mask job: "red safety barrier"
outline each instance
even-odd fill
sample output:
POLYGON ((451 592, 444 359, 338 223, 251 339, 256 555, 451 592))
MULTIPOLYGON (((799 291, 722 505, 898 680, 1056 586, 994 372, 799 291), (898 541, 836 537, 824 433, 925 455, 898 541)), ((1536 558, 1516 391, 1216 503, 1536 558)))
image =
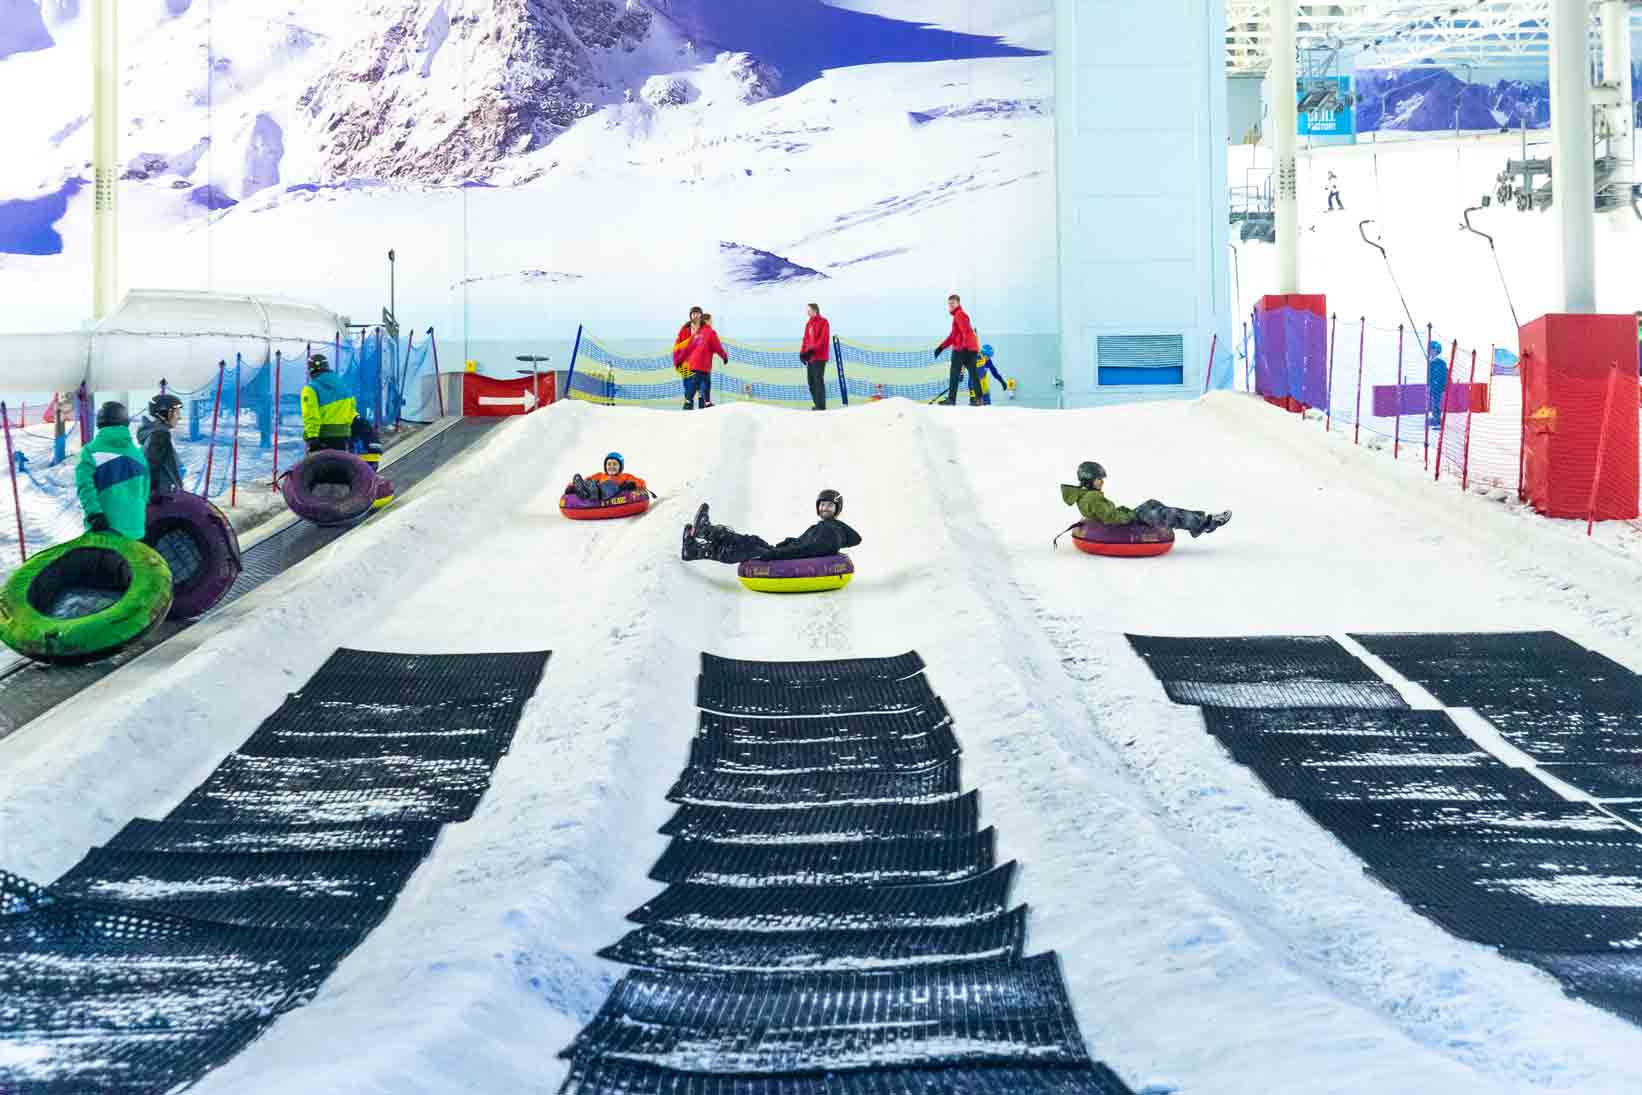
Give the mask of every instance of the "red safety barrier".
POLYGON ((1527 500, 1539 513, 1554 517, 1631 520, 1639 516, 1638 403, 1615 394, 1615 374, 1621 363, 1628 367, 1636 357, 1635 317, 1627 315, 1545 315, 1521 328, 1521 368, 1524 396, 1524 475, 1527 500))
POLYGON ((472 373, 463 373, 463 416, 509 416, 529 413, 538 407, 555 401, 555 375, 549 371, 532 377, 522 377, 515 379, 495 379, 472 373))

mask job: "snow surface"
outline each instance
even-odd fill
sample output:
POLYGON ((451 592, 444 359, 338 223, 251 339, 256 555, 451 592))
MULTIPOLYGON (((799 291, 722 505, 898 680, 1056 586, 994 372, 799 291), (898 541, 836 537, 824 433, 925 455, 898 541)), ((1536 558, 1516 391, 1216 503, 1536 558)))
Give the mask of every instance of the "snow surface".
POLYGON ((1385 1093, 1632 1095, 1642 1088, 1642 1030, 1567 998, 1548 976, 1446 935, 1363 874, 1360 862, 1292 805, 1271 797, 1205 733, 1197 710, 1172 705, 1121 635, 1550 628, 1641 669, 1642 585, 1635 562, 1471 495, 1409 488, 1392 462, 1334 444, 1248 397, 1220 394, 1206 400, 1047 414, 999 407, 976 414, 887 401, 847 415, 814 416, 738 404, 695 416, 564 403, 512 423, 379 518, 0 743, 0 865, 49 881, 134 815, 163 815, 338 645, 422 652, 554 649, 545 680, 474 819, 448 827, 385 921, 304 1006, 195 1089, 200 1093, 554 1091, 565 1069, 552 1055, 591 1017, 622 970, 593 956, 629 928, 622 916, 660 889, 644 875, 667 842, 654 831, 672 812, 662 796, 686 760, 700 650, 748 658, 822 658, 920 651, 957 724, 966 786, 980 788, 984 824, 998 826, 1001 856, 1022 861, 1015 897, 1030 904, 1030 951, 1058 950, 1088 1043, 1135 1086, 1190 1095, 1361 1095, 1385 1093), (843 491, 848 519, 863 533, 856 582, 840 595, 781 599, 743 592, 729 567, 678 562, 678 530, 701 498, 721 521, 779 536, 809 523, 809 500, 822 485, 843 491), (1068 519, 1054 484, 1089 457, 1107 465, 1115 498, 1234 509, 1232 525, 1158 560, 1096 560, 1048 543, 1068 519), (644 519, 593 526, 563 521, 555 511, 562 482, 614 446, 664 497, 644 519))

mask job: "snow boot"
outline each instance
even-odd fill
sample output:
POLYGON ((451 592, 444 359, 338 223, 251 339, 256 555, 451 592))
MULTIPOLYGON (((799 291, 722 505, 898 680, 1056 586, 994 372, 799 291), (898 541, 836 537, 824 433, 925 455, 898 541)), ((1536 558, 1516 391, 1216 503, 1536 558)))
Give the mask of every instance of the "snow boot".
POLYGON ((695 529, 693 525, 685 525, 683 531, 681 550, 681 560, 686 561, 693 561, 703 558, 700 546, 695 536, 695 529))
POLYGON ((699 507, 695 515, 691 527, 692 535, 696 537, 705 537, 710 526, 709 505, 704 502, 699 507))
POLYGON ((1231 520, 1232 512, 1228 510, 1217 514, 1210 515, 1209 519, 1202 531, 1204 534, 1211 533, 1228 523, 1231 520))
POLYGON ((714 405, 711 400, 705 400, 700 405, 700 409, 711 409, 714 405))

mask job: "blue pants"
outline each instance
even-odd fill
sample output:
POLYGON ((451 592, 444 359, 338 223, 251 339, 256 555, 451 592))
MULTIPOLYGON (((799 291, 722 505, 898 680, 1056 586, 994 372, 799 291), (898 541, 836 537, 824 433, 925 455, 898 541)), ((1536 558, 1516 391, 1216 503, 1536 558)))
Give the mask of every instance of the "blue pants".
POLYGON ((692 371, 684 378, 684 398, 687 407, 695 404, 698 396, 701 407, 711 404, 711 381, 712 377, 710 372, 696 372, 692 371))

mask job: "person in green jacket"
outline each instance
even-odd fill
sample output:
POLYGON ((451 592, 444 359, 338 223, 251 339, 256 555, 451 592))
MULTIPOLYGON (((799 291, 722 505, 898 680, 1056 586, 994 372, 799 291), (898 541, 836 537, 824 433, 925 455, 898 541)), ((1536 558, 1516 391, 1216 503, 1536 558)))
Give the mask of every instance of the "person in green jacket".
POLYGON ((95 437, 81 451, 75 473, 77 494, 85 516, 86 529, 93 532, 113 532, 131 539, 141 540, 146 531, 146 510, 149 499, 150 473, 147 461, 131 434, 129 412, 124 404, 110 401, 102 405, 97 414, 95 437))
POLYGON ((373 466, 379 462, 382 450, 374 428, 357 411, 355 398, 341 379, 332 371, 327 356, 317 352, 308 359, 309 381, 299 395, 307 453, 325 450, 349 451, 357 447, 362 458, 373 466))
POLYGON ((1119 526, 1137 524, 1160 529, 1187 530, 1193 537, 1212 532, 1229 522, 1232 515, 1230 510, 1212 515, 1202 511, 1178 509, 1151 498, 1133 509, 1116 505, 1106 497, 1103 491, 1106 475, 1105 469, 1095 461, 1084 461, 1077 468, 1078 486, 1061 485, 1063 503, 1076 507, 1086 521, 1119 526))

